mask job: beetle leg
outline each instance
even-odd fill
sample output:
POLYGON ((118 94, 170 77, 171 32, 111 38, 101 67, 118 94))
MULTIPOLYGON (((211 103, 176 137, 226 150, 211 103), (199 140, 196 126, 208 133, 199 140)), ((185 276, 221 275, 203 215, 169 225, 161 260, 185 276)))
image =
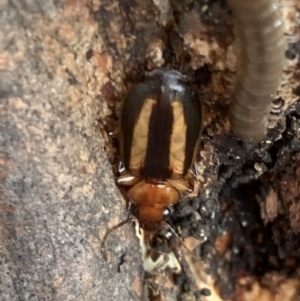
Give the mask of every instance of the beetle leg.
POLYGON ((195 184, 195 180, 198 180, 198 177, 199 175, 195 168, 189 170, 188 171, 184 178, 190 185, 191 186, 193 187, 195 184))
POLYGON ((134 185, 140 181, 140 178, 137 177, 129 173, 126 173, 117 178, 117 184, 125 186, 130 186, 134 185))
POLYGON ((196 163, 193 163, 193 164, 190 170, 188 172, 189 177, 191 173, 195 178, 198 178, 199 174, 199 173, 196 167, 196 163))
POLYGON ((186 180, 182 179, 178 179, 174 180, 170 179, 166 181, 168 183, 179 191, 182 192, 191 192, 193 190, 190 184, 186 180))

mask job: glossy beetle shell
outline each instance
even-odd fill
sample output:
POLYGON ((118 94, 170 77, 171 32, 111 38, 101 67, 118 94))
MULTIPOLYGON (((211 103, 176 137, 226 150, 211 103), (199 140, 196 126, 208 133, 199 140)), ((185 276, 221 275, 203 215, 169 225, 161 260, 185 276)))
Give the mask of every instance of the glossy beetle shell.
POLYGON ((120 147, 121 157, 126 169, 127 173, 119 178, 118 184, 132 186, 128 194, 135 208, 135 215, 139 220, 142 228, 152 231, 163 219, 163 213, 168 206, 177 202, 180 196, 179 191, 189 190, 189 186, 186 181, 185 177, 195 158, 199 145, 202 126, 201 105, 196 93, 183 75, 176 71, 170 70, 155 70, 141 83, 133 87, 124 101, 121 115, 120 134, 120 147))

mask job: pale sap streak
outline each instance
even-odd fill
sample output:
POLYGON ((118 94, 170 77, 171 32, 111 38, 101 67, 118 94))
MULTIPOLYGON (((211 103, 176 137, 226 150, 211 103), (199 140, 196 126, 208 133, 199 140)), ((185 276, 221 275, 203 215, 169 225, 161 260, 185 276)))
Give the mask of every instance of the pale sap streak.
POLYGON ((148 140, 149 124, 152 111, 153 105, 155 105, 156 101, 152 99, 147 99, 143 105, 137 121, 134 130, 130 158, 130 170, 134 170, 137 171, 144 163, 147 150, 148 140))
POLYGON ((169 157, 170 165, 173 169, 173 173, 182 174, 184 170, 185 153, 186 141, 186 137, 187 125, 184 118, 184 109, 182 103, 178 101, 174 101, 171 103, 173 114, 173 120, 174 118, 171 137, 170 155, 169 157))

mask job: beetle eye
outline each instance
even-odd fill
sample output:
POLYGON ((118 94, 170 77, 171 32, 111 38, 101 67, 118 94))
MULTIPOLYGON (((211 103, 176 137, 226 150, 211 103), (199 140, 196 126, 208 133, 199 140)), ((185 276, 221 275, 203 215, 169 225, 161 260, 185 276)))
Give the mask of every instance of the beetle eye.
POLYGON ((167 207, 163 212, 164 217, 168 217, 170 215, 170 211, 167 207))

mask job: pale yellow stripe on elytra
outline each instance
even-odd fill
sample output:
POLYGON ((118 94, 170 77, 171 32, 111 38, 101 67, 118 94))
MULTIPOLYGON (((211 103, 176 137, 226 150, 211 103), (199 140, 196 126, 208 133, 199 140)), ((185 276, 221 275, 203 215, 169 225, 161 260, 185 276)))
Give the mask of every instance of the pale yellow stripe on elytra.
POLYGON ((169 157, 170 165, 173 170, 173 174, 181 175, 183 173, 184 167, 185 156, 186 136, 187 126, 184 117, 184 109, 182 103, 178 101, 173 101, 171 104, 173 112, 173 124, 171 138, 170 154, 169 157))
POLYGON ((145 156, 146 156, 148 140, 149 124, 153 106, 156 102, 155 100, 148 98, 143 105, 134 129, 133 136, 131 151, 130 160, 130 170, 138 172, 139 168, 144 164, 145 156))

